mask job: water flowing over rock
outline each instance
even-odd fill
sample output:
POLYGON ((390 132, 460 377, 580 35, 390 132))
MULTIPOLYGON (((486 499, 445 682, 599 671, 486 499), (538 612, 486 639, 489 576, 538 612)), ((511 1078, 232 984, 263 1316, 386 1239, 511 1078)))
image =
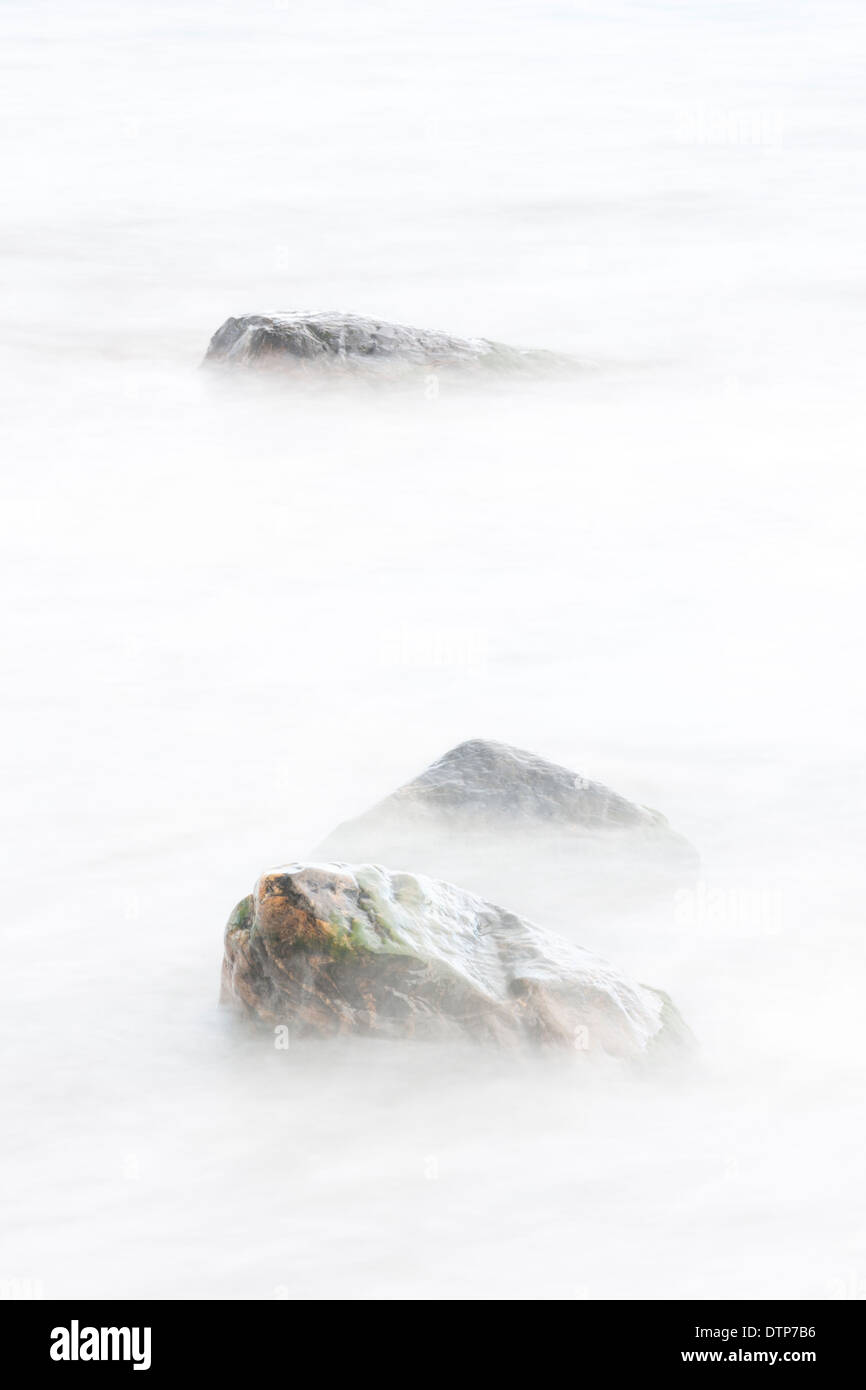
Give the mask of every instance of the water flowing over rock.
POLYGON ((608 787, 530 753, 501 743, 477 739, 457 745, 417 777, 356 818, 340 825, 313 852, 312 858, 381 862, 454 881, 534 917, 570 930, 576 903, 591 904, 594 911, 608 912, 652 894, 668 895, 680 885, 693 882, 700 860, 695 850, 659 812, 631 802, 608 787))
POLYGON ((536 1043, 622 1058, 639 1058, 688 1040, 688 1032, 670 1001, 659 991, 631 982, 601 958, 453 885, 372 865, 295 864, 266 873, 233 913, 226 928, 221 1000, 265 1025, 286 1025, 289 1038, 351 1034, 388 1039, 436 1040, 465 1037, 500 1044, 536 1043))
POLYGON ((306 313, 288 312, 269 315, 248 315, 227 319, 212 338, 205 357, 204 364, 309 373, 324 369, 360 375, 393 376, 421 368, 428 371, 493 372, 535 371, 577 365, 555 353, 511 347, 482 338, 463 339, 440 332, 413 328, 366 317, 334 312, 306 313))

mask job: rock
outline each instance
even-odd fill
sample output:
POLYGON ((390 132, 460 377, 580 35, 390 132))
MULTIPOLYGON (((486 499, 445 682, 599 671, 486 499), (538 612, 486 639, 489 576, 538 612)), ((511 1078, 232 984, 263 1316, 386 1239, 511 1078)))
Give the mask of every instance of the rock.
POLYGON ((577 901, 599 913, 659 893, 669 896, 676 887, 693 880, 700 862, 694 848, 672 829, 662 813, 631 802, 602 784, 509 745, 477 739, 456 746, 414 779, 360 816, 339 826, 313 853, 313 859, 379 862, 458 882, 483 895, 510 903, 516 910, 569 929, 577 901))
POLYGON ((642 1058, 663 1045, 687 1042, 688 1032, 666 995, 627 979, 605 961, 453 885, 372 865, 294 864, 266 873, 233 913, 226 928, 221 999, 248 1017, 268 1026, 285 1025, 291 1038, 353 1034, 379 1038, 436 1040, 465 1037, 501 1044, 537 1043, 623 1058, 642 1058))
POLYGON ((336 832, 391 822, 404 825, 407 820, 445 820, 463 830, 479 827, 499 828, 532 824, 567 828, 579 834, 626 830, 654 838, 675 839, 681 847, 684 842, 672 832, 663 814, 633 803, 605 786, 529 752, 498 742, 476 739, 458 745, 363 816, 336 832))
POLYGON ((249 315, 227 319, 210 340, 204 364, 290 370, 295 374, 323 369, 357 374, 394 376, 413 369, 475 371, 522 371, 563 366, 567 360, 552 353, 513 348, 481 338, 463 339, 434 331, 422 330, 349 314, 292 312, 269 315, 249 315))

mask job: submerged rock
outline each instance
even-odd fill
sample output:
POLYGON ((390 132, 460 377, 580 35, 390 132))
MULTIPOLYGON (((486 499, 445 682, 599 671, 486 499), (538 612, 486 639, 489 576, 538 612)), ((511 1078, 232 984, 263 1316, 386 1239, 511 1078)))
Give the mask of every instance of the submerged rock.
POLYGON ((687 843, 674 833, 660 812, 631 802, 605 786, 529 752, 502 743, 474 738, 455 747, 420 774, 362 816, 338 829, 336 835, 393 822, 444 820, 468 830, 478 826, 500 828, 529 824, 566 828, 580 834, 623 830, 676 845, 681 852, 687 843))
POLYGON ((517 349, 481 338, 465 339, 437 332, 384 322, 380 320, 335 312, 311 313, 288 312, 269 315, 248 315, 227 319, 212 338, 204 360, 205 364, 306 371, 324 368, 364 374, 392 374, 421 367, 430 370, 524 370, 566 365, 566 359, 545 351, 517 349))
POLYGON ((360 816, 339 826, 313 853, 313 858, 382 862, 452 880, 549 922, 571 924, 576 902, 590 903, 597 909, 615 908, 653 892, 666 893, 694 877, 700 860, 695 850, 658 811, 633 803, 606 786, 528 752, 500 743, 477 739, 456 746, 418 776, 360 816))
POLYGON ((504 1044, 532 1042, 625 1058, 640 1058, 662 1044, 686 1042, 688 1032, 668 998, 656 990, 631 982, 601 958, 453 885, 372 865, 294 864, 265 874, 233 913, 226 928, 221 1000, 265 1025, 286 1025, 290 1036, 352 1034, 393 1039, 442 1039, 464 1037, 504 1044))

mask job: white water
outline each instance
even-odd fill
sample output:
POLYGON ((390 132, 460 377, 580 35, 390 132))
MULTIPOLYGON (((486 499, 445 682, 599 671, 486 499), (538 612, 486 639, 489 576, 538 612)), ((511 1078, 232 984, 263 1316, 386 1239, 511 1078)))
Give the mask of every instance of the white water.
POLYGON ((2 379, 7 441, 2 489, 4 922, 3 1213, 0 1288, 49 1296, 848 1297, 866 1293, 863 1229, 864 747, 862 406, 866 141, 862 7, 854 3, 464 4, 4 5, 1 22, 6 197, 0 231, 7 280, 2 379), (664 811, 704 856, 703 889, 651 915, 574 922, 574 939, 671 993, 703 1044, 697 1075, 659 1082, 440 1051, 337 1045, 277 1053, 238 1038, 215 1010, 224 919, 263 867, 301 857, 330 830, 470 735, 528 747, 664 811), (330 307, 575 353, 597 365, 584 381, 486 395, 224 396, 195 371, 210 334, 229 313, 330 307))

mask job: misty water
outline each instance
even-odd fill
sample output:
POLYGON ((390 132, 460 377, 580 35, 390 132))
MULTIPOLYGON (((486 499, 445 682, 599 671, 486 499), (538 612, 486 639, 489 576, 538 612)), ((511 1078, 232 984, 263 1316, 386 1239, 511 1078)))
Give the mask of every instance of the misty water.
POLYGON ((4 844, 3 1288, 58 1297, 862 1297, 866 1288, 863 1219, 864 755, 862 374, 866 355, 864 13, 856 3, 655 3, 217 4, 8 4, 3 8, 4 256, 2 559, 4 844), (703 857, 699 883, 652 906, 576 907, 567 934, 672 996, 701 1044, 691 1068, 654 1077, 578 1060, 342 1040, 278 1050, 234 1027, 217 1005, 224 922, 264 868, 305 857, 328 833, 470 736, 526 747, 662 811, 703 857), (237 390, 197 369, 211 334, 230 313, 335 308, 577 355, 586 365, 578 379, 461 389, 426 378, 397 390, 237 390))

